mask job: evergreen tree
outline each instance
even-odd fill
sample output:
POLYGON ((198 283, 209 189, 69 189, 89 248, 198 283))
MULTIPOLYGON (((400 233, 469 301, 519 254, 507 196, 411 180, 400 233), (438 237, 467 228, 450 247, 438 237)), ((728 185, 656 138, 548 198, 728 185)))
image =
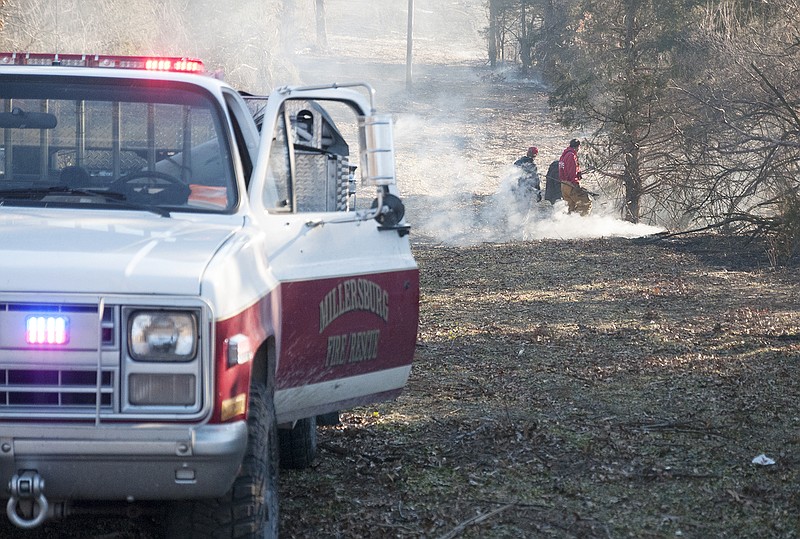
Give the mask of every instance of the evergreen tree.
POLYGON ((563 3, 560 7, 568 16, 561 46, 547 51, 558 57, 550 74, 554 87, 550 102, 565 125, 577 127, 590 126, 596 133, 590 165, 599 174, 618 180, 624 188, 623 218, 633 222, 640 221, 643 197, 654 190, 673 167, 670 163, 671 146, 678 143, 668 119, 670 110, 669 83, 681 70, 680 52, 683 47, 682 32, 691 16, 690 0, 585 0, 577 4, 563 3))

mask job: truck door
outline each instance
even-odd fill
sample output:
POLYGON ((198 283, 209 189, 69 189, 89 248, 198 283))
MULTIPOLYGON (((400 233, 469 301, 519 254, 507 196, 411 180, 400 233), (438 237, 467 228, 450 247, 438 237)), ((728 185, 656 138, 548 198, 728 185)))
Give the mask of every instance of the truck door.
POLYGON ((275 295, 278 360, 277 364, 276 407, 280 424, 397 396, 408 378, 416 340, 419 292, 418 271, 410 249, 408 229, 394 181, 393 148, 385 117, 374 116, 365 100, 353 99, 351 90, 331 89, 320 91, 291 91, 272 97, 256 117, 261 123, 262 141, 250 196, 265 228, 269 268, 280 283, 280 293, 275 295))

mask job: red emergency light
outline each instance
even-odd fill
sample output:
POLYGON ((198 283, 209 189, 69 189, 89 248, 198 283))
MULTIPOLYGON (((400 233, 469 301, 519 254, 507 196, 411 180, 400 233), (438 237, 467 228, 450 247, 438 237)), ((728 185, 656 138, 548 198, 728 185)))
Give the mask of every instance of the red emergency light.
POLYGON ((4 52, 0 54, 0 66, 7 65, 65 66, 80 67, 115 68, 167 72, 201 73, 205 71, 203 62, 199 59, 184 57, 164 57, 72 54, 4 52))

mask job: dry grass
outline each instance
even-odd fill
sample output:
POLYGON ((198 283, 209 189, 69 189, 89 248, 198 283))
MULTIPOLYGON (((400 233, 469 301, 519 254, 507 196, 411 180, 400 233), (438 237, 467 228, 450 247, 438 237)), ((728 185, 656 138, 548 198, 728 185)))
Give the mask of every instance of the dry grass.
POLYGON ((525 242, 464 248, 418 245, 414 248, 422 274, 421 324, 416 362, 407 391, 398 401, 343 414, 342 425, 321 430, 321 454, 316 466, 304 472, 284 472, 281 482, 283 537, 706 537, 796 537, 800 528, 800 489, 798 461, 800 315, 797 311, 798 278, 793 270, 771 271, 762 248, 732 239, 709 236, 656 242, 618 240, 525 242), (750 461, 763 452, 777 464, 759 467, 750 461))

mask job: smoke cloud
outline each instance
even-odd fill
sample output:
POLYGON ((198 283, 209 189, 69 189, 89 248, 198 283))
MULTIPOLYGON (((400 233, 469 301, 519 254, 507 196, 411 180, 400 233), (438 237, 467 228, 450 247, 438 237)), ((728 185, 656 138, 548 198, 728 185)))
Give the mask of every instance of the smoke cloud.
POLYGON ((566 203, 561 199, 554 204, 545 201, 522 204, 513 189, 520 174, 511 167, 506 170, 497 192, 487 195, 475 194, 476 189, 463 188, 481 180, 478 174, 467 174, 442 178, 446 184, 455 177, 455 184, 451 183, 452 190, 440 195, 411 195, 408 199, 408 218, 416 237, 425 241, 453 245, 467 245, 550 239, 593 239, 607 237, 635 238, 664 232, 664 228, 643 224, 635 224, 620 219, 614 204, 600 198, 593 201, 593 209, 590 215, 569 214, 566 203))

